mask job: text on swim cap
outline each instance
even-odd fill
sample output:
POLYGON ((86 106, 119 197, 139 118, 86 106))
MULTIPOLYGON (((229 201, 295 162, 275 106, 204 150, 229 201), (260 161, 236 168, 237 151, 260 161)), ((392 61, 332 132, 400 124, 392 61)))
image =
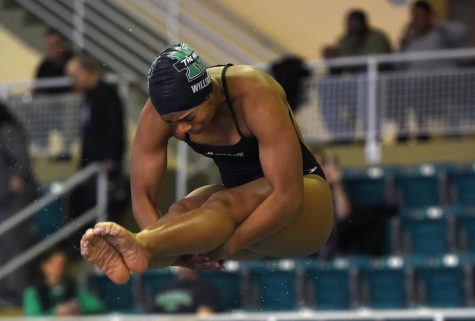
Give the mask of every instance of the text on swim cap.
POLYGON ((206 69, 205 65, 201 61, 198 55, 193 51, 189 52, 185 51, 174 51, 170 53, 169 52, 168 57, 172 59, 179 60, 172 65, 178 72, 186 71, 187 80, 190 82, 200 76, 206 69))
POLYGON ((193 93, 195 93, 199 91, 208 86, 211 82, 211 81, 209 74, 206 78, 191 86, 193 93))

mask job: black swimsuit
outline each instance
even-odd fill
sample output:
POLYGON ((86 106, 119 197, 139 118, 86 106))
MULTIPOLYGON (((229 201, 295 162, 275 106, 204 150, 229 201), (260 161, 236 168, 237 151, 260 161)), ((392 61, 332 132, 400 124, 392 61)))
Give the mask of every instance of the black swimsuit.
MULTIPOLYGON (((259 148, 257 138, 244 136, 239 128, 231 101, 228 92, 225 75, 226 70, 232 65, 228 64, 222 69, 222 77, 223 87, 227 105, 232 115, 238 132, 241 138, 239 142, 233 145, 223 146, 209 145, 196 143, 191 141, 188 132, 185 137, 185 141, 194 151, 207 157, 212 158, 219 170, 223 185, 229 188, 239 186, 264 176, 259 157, 259 148)), ((315 174, 325 178, 324 173, 312 154, 299 138, 302 155, 304 171, 302 175, 315 174)))

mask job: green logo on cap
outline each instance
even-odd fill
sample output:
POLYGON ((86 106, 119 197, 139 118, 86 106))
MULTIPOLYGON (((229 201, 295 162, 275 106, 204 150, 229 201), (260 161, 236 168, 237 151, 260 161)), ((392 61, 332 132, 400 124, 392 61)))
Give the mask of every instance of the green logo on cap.
POLYGON ((179 50, 174 51, 170 52, 167 56, 178 61, 173 65, 175 69, 179 72, 181 72, 186 69, 186 75, 189 82, 193 81, 193 80, 202 75, 206 68, 199 57, 195 52, 193 48, 186 44, 181 44, 179 50))

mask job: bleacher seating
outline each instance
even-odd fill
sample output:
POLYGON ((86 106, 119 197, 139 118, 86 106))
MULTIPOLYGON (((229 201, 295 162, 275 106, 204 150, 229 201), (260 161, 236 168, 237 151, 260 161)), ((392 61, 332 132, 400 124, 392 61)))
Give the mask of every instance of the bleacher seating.
MULTIPOLYGON (((402 251, 397 253, 392 252, 397 246, 388 247, 387 256, 379 258, 360 256, 340 257, 325 261, 316 258, 249 262, 226 262, 227 272, 210 271, 202 272, 201 277, 214 283, 218 289, 224 311, 239 310, 261 311, 306 309, 327 310, 345 310, 361 307, 380 309, 393 309, 418 306, 439 307, 464 307, 474 301, 474 285, 470 282, 475 274, 475 206, 470 202, 472 183, 474 177, 473 166, 437 165, 416 166, 412 168, 392 167, 345 171, 344 181, 349 190, 351 199, 363 208, 394 202, 388 195, 397 189, 401 194, 399 215, 392 218, 391 231, 402 237, 387 237, 400 243, 402 251), (418 195, 425 201, 417 200, 418 195)), ((158 292, 174 279, 171 269, 149 271, 124 286, 117 286, 108 281, 105 276, 94 276, 90 283, 94 291, 102 297, 111 311, 133 311, 139 307, 144 307, 147 300, 153 300, 158 292)))
POLYGON ((414 264, 415 271, 414 274, 415 279, 414 283, 416 287, 417 298, 418 304, 434 307, 461 307, 466 305, 467 299, 464 283, 465 279, 464 270, 459 261, 458 256, 444 256, 446 257, 431 259, 423 264, 414 264))
POLYGON ((404 168, 398 172, 394 172, 396 188, 397 192, 401 199, 401 203, 405 206, 410 207, 416 207, 437 205, 441 204, 441 194, 439 180, 439 172, 437 172, 435 166, 431 164, 422 164, 424 165, 414 167, 404 168))
POLYGON ((307 306, 320 310, 334 310, 349 309, 351 306, 351 273, 348 260, 344 259, 339 259, 332 262, 314 262, 304 265, 305 273, 305 280, 304 284, 306 289, 307 302, 307 306))
POLYGON ((366 263, 359 266, 359 295, 361 305, 379 309, 394 309, 407 307, 408 300, 406 288, 406 272, 403 258, 397 257, 391 257, 384 259, 368 260, 366 263))
POLYGON ((429 215, 425 214, 419 215, 407 216, 401 218, 401 227, 403 238, 404 249, 406 253, 426 255, 436 255, 446 253, 448 252, 452 244, 450 237, 450 226, 448 218, 441 213, 440 215, 429 215))
POLYGON ((389 193, 388 188, 388 177, 385 173, 384 169, 380 167, 371 167, 363 170, 347 170, 344 174, 346 191, 351 202, 355 207, 368 206, 375 206, 387 204, 389 202, 388 197, 389 193))
POLYGON ((297 297, 297 277, 295 267, 295 262, 284 260, 282 261, 277 261, 272 264, 254 264, 250 265, 250 279, 252 283, 255 296, 256 309, 264 311, 292 310, 298 308, 297 297))
POLYGON ((89 278, 88 286, 96 295, 102 299, 105 304, 108 311, 111 312, 115 312, 130 313, 136 311, 137 303, 134 297, 134 285, 137 281, 135 277, 131 278, 126 284, 122 285, 115 284, 107 278, 107 276, 101 274, 99 275, 94 275, 89 278))
POLYGON ((201 278, 207 281, 216 286, 218 291, 220 300, 221 308, 225 311, 229 311, 239 309, 241 306, 241 298, 242 294, 241 281, 241 273, 239 267, 239 263, 235 262, 226 265, 226 272, 216 271, 202 271, 201 278))
POLYGON ((162 291, 175 280, 175 276, 170 268, 166 268, 164 269, 147 271, 142 274, 141 278, 142 298, 142 302, 144 306, 151 306, 158 294, 162 291))
POLYGON ((467 251, 475 254, 475 214, 468 211, 464 211, 466 212, 457 217, 457 229, 455 234, 458 238, 458 246, 459 250, 463 251, 467 251))
MULTIPOLYGON (((473 287, 466 283, 468 271, 467 266, 472 267, 475 258, 452 255, 434 257, 415 256, 376 258, 359 258, 354 262, 349 258, 338 258, 331 261, 309 260, 304 264, 298 260, 286 260, 283 267, 282 260, 253 265, 249 271, 247 267, 241 268, 240 273, 249 273, 250 277, 239 282, 250 283, 234 288, 237 280, 234 276, 227 280, 230 274, 219 272, 205 272, 202 277, 207 278, 212 275, 221 295, 224 289, 230 292, 229 296, 219 296, 224 303, 224 311, 238 310, 242 309, 252 311, 276 311, 300 309, 331 310, 345 310, 356 307, 367 307, 377 309, 394 309, 412 306, 447 307, 460 307, 467 306, 473 296, 473 287), (246 297, 248 305, 241 304, 233 299, 234 295, 246 297), (236 289, 245 289, 238 295, 236 289)), ((92 276, 89 281, 90 288, 104 300, 109 311, 131 313, 144 311, 146 301, 154 299, 157 293, 171 281, 172 276, 167 268, 166 272, 154 271, 135 277, 125 285, 115 285, 103 275, 92 276), (151 292, 150 284, 158 292, 151 292)), ((235 276, 236 270, 230 273, 235 276)))
POLYGON ((463 169, 455 170, 450 171, 449 176, 449 180, 453 189, 454 197, 458 203, 468 206, 475 206, 475 163, 462 168, 463 169))

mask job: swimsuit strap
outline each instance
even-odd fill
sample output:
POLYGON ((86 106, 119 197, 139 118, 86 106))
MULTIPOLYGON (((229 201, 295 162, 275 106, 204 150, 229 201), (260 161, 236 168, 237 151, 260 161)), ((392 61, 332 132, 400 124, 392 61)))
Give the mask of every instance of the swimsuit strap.
POLYGON ((227 81, 225 75, 226 70, 230 67, 234 65, 229 63, 227 64, 226 64, 222 70, 221 79, 222 79, 223 89, 227 105, 231 113, 237 130, 240 136, 242 137, 244 136, 241 131, 238 124, 234 109, 233 108, 232 102, 230 98, 227 86, 227 81))

